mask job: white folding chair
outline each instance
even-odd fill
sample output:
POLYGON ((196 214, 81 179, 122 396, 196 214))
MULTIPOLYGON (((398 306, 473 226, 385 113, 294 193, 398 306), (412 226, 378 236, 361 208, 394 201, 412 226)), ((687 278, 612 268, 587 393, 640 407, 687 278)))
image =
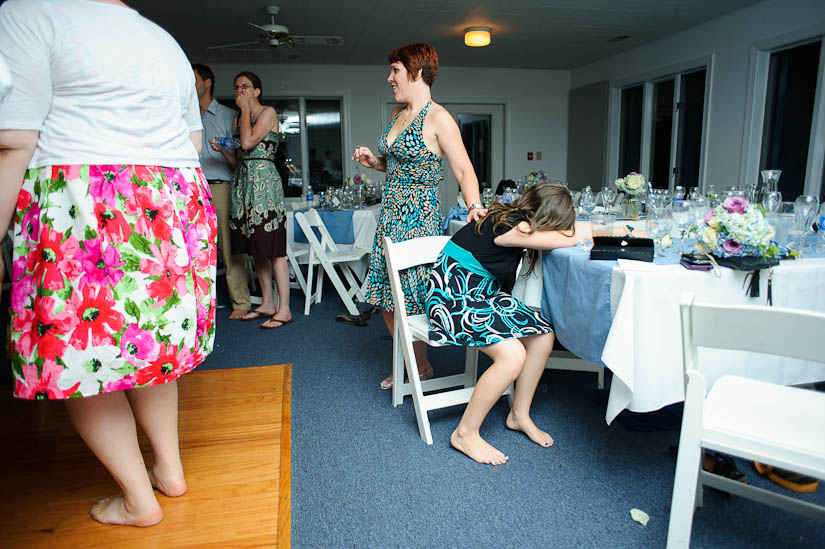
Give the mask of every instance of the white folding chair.
POLYGON ((707 382, 698 360, 697 347, 756 352, 825 363, 825 314, 789 309, 753 306, 725 306, 695 303, 692 294, 684 293, 681 303, 683 353, 686 378, 686 396, 672 500, 667 547, 689 547, 693 515, 696 506, 702 504, 702 484, 824 521, 825 508, 771 491, 738 482, 701 470, 705 448, 730 454, 825 480, 825 393, 729 375, 721 376, 708 391, 707 382))
MULTIPOLYGON (((426 314, 406 315, 406 298, 401 288, 399 272, 414 266, 434 263, 450 236, 427 236, 394 243, 388 237, 384 237, 384 250, 395 308, 393 338, 393 384, 392 393, 393 407, 402 404, 404 396, 412 394, 420 436, 426 444, 432 445, 432 439, 428 411, 469 402, 476 383, 478 356, 478 347, 466 347, 464 373, 421 381, 418 371, 418 367, 413 350, 413 341, 423 341, 432 346, 442 346, 429 340, 429 320, 426 314), (459 386, 463 388, 426 395, 423 393, 459 386), (409 381, 403 383, 405 366, 409 381)), ((513 388, 512 383, 503 394, 508 396, 512 406, 513 388)))
POLYGON ((364 300, 360 285, 352 268, 348 263, 359 260, 370 251, 364 249, 356 248, 349 250, 339 250, 319 214, 314 208, 304 212, 296 211, 294 215, 296 221, 309 242, 309 252, 306 285, 307 290, 304 310, 304 314, 308 315, 312 302, 320 303, 323 286, 323 278, 326 273, 342 300, 348 312, 353 315, 360 314, 353 300, 354 296, 359 302, 364 300), (316 289, 312 291, 312 285, 315 265, 320 265, 317 274, 316 289), (347 283, 346 287, 335 269, 337 264, 347 283), (313 228, 317 229, 321 236, 319 241, 313 228))

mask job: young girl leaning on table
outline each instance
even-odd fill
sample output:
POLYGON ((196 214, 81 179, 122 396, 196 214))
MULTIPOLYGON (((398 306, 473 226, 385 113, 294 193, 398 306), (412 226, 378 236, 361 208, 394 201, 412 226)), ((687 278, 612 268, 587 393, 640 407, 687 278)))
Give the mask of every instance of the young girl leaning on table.
POLYGON ((494 361, 479 379, 462 419, 451 436, 451 445, 477 462, 500 465, 510 458, 481 438, 479 429, 488 412, 510 383, 516 381, 514 404, 506 419, 506 427, 521 431, 537 444, 549 448, 554 440, 533 423, 529 413, 532 399, 556 338, 550 323, 539 314, 511 295, 519 263, 526 249, 531 272, 538 257, 537 251, 576 246, 574 205, 569 191, 559 183, 541 182, 528 189, 522 197, 508 204, 494 203, 484 218, 469 223, 452 237, 434 265, 429 278, 426 308, 431 325, 429 336, 432 341, 463 346, 477 346, 494 361))

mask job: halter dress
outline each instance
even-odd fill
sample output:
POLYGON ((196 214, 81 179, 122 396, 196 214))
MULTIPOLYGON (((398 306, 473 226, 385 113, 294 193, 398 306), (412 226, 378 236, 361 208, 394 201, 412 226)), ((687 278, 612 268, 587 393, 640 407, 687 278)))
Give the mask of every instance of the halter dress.
POLYGON ((428 281, 426 311, 430 321, 429 339, 437 343, 465 346, 486 346, 505 340, 553 332, 551 324, 538 313, 510 294, 524 249, 499 246, 494 243, 495 237, 506 232, 520 220, 516 219, 507 226, 494 229, 489 216, 481 220, 480 235, 476 230, 476 222, 471 222, 461 229, 447 244, 432 268, 428 281))
MULTIPOLYGON (((383 249, 383 237, 388 236, 394 243, 424 236, 433 236, 441 234, 441 215, 439 195, 439 184, 443 177, 442 159, 427 148, 422 135, 423 122, 432 102, 428 102, 405 129, 396 138, 391 144, 387 144, 387 135, 401 112, 394 116, 379 140, 378 148, 386 163, 387 181, 385 187, 367 275, 367 302, 393 312, 394 307, 383 249)), ((423 314, 430 266, 417 266, 400 273, 401 286, 406 298, 408 314, 423 314)))
POLYGON ((260 143, 250 150, 242 150, 239 164, 232 183, 230 217, 230 236, 233 253, 248 253, 252 255, 272 258, 286 256, 286 214, 282 181, 275 165, 275 156, 280 139, 277 133, 270 131, 260 143))

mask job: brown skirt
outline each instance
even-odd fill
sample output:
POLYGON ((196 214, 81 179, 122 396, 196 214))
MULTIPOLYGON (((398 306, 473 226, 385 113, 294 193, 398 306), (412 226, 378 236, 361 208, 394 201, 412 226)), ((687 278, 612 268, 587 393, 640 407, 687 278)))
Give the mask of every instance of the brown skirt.
POLYGON ((259 227, 253 234, 248 237, 244 237, 240 231, 232 230, 230 236, 232 254, 249 254, 255 257, 263 257, 274 258, 286 256, 286 248, 287 236, 285 219, 275 230, 268 232, 259 227))

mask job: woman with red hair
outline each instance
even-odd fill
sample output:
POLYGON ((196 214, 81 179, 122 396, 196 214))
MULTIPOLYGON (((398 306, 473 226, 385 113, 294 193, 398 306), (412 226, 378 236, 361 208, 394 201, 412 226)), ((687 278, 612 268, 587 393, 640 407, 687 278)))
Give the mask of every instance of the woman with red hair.
MULTIPOLYGON (((459 129, 451 114, 442 106, 432 101, 431 87, 437 77, 439 62, 435 48, 426 44, 411 44, 395 50, 389 54, 390 72, 387 80, 392 89, 394 100, 401 104, 393 110, 389 124, 379 139, 377 157, 367 146, 356 147, 352 157, 363 166, 386 173, 386 184, 367 277, 367 302, 381 308, 388 328, 392 332, 394 308, 383 250, 383 237, 388 236, 395 242, 426 236, 441 234, 441 211, 439 197, 439 184, 443 179, 442 160, 447 159, 469 209, 468 221, 480 219, 486 212, 481 204, 477 178, 463 144, 459 129)), ((409 269, 402 274, 401 284, 407 298, 408 314, 424 314, 429 268, 423 266, 409 269)), ((426 343, 416 342, 414 348, 422 379, 429 379, 434 374, 426 356, 426 343)), ((392 388, 392 376, 381 381, 381 389, 392 388)))

